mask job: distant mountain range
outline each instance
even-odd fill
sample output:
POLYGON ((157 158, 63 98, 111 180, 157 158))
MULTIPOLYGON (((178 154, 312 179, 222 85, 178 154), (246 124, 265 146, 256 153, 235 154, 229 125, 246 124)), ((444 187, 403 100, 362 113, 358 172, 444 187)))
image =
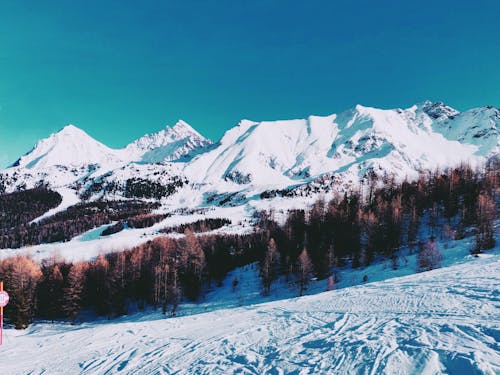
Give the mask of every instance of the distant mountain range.
POLYGON ((499 153, 499 139, 500 109, 489 106, 472 109, 461 113, 440 102, 435 103, 426 101, 405 109, 382 110, 359 105, 346 111, 328 116, 311 116, 305 119, 254 122, 245 119, 226 132, 217 143, 211 142, 182 120, 154 134, 145 135, 121 149, 112 149, 94 139, 77 127, 69 125, 37 143, 31 151, 22 156, 10 167, 0 172, 0 177, 5 191, 27 188, 43 183, 55 188, 70 188, 87 197, 118 196, 127 180, 136 179, 162 184, 181 180, 186 182, 175 193, 177 202, 196 206, 220 202, 216 197, 231 195, 224 203, 241 204, 271 191, 289 191, 323 181, 332 188, 339 189, 355 186, 370 173, 392 175, 399 179, 417 177, 420 172, 456 166, 461 163, 476 165, 499 153))

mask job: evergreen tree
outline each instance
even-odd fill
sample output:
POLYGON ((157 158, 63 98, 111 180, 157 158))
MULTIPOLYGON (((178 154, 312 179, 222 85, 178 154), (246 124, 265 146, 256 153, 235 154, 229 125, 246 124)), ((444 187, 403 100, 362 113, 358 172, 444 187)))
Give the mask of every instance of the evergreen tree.
POLYGON ((88 269, 88 262, 74 263, 70 269, 68 274, 66 287, 64 288, 63 293, 62 309, 66 317, 70 318, 73 321, 75 321, 82 307, 84 297, 86 273, 88 269))
POLYGON ((52 320, 62 317, 63 313, 61 307, 63 299, 64 278, 60 270, 59 265, 52 260, 43 262, 41 267, 42 277, 38 285, 37 291, 38 309, 37 307, 38 316, 52 320))

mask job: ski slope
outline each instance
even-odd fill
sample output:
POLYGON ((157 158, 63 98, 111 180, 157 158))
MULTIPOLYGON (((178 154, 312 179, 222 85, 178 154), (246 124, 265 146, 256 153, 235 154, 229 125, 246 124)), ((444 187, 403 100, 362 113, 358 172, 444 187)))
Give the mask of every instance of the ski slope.
POLYGON ((7 330, 1 350, 0 367, 2 374, 76 374, 114 373, 143 374, 228 374, 232 373, 251 374, 319 374, 324 373, 347 374, 498 374, 500 370, 500 256, 489 254, 462 264, 428 272, 315 295, 231 309, 224 309, 196 315, 165 319, 158 314, 137 314, 117 320, 77 325, 36 323, 24 331, 7 330))

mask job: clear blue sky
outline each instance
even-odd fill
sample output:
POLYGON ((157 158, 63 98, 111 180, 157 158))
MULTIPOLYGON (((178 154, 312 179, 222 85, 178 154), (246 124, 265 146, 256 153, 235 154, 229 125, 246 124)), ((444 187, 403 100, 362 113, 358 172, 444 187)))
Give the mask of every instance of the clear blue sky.
POLYGON ((405 107, 426 99, 443 101, 460 110, 483 105, 500 106, 500 1, 305 1, 244 0, 122 1, 42 1, 0 0, 0 166, 13 161, 40 139, 69 123, 77 125, 99 140, 113 147, 120 147, 147 132, 154 132, 182 117, 204 135, 215 140, 243 117, 256 120, 293 118, 334 113, 351 107, 357 103, 385 108, 405 107))

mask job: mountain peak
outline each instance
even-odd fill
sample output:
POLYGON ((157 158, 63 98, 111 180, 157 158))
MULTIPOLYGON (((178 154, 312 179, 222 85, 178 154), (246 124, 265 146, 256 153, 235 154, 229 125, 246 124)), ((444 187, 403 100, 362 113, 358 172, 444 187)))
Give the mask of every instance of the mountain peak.
POLYGON ((357 104, 354 106, 355 107, 343 112, 344 114, 348 114, 349 116, 357 113, 357 114, 362 116, 365 117, 373 117, 384 110, 373 107, 365 106, 361 104, 357 104))
POLYGON ((91 138, 85 131, 78 127, 72 124, 68 124, 62 128, 57 132, 52 135, 55 136, 60 135, 69 136, 86 136, 90 138, 91 138))
POLYGON ((354 108, 357 111, 361 112, 369 108, 369 107, 364 106, 360 104, 356 104, 354 108))
POLYGON ((181 119, 179 119, 172 128, 177 129, 185 129, 194 130, 187 122, 181 119))
POLYGON ((48 137, 38 141, 31 151, 19 158, 13 165, 29 168, 42 167, 46 167, 58 165, 65 165, 63 166, 86 164, 99 164, 118 159, 113 150, 104 145, 93 138, 81 129, 69 123, 57 132, 52 134, 48 137))
POLYGON ((418 109, 419 108, 433 119, 444 119, 453 117, 459 114, 460 112, 449 106, 440 101, 434 102, 427 100, 423 102, 416 105, 418 109))
POLYGON ((59 132, 67 132, 78 131, 82 131, 81 129, 74 125, 70 123, 69 123, 59 130, 59 132))
POLYGON ((151 163, 179 160, 185 158, 213 142, 205 138, 186 122, 182 120, 178 120, 174 126, 168 126, 156 133, 146 135, 134 141, 125 148, 125 152, 134 160, 151 163))
POLYGON ((190 136, 194 136, 196 137, 206 139, 190 125, 188 123, 181 119, 179 119, 174 126, 170 128, 173 132, 175 134, 181 137, 190 136))

